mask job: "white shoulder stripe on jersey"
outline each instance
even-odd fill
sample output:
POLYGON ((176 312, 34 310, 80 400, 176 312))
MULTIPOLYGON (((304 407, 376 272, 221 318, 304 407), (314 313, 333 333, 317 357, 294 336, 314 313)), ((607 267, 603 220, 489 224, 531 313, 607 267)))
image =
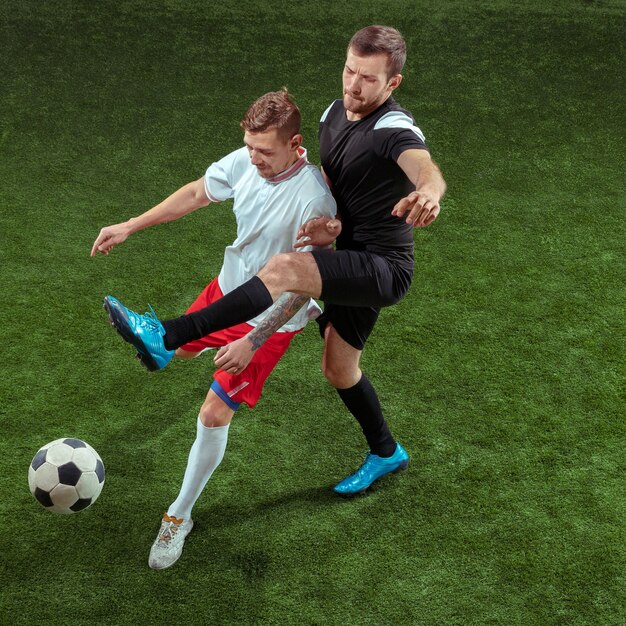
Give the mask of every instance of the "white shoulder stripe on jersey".
POLYGON ((393 128, 404 128, 412 130, 421 140, 425 142, 425 137, 421 130, 416 126, 413 123, 409 116, 399 111, 391 111, 380 118, 376 124, 374 130, 393 128))
POLYGON ((334 102, 330 104, 324 112, 320 120, 320 123, 323 123, 325 120, 328 114, 334 103, 334 102))

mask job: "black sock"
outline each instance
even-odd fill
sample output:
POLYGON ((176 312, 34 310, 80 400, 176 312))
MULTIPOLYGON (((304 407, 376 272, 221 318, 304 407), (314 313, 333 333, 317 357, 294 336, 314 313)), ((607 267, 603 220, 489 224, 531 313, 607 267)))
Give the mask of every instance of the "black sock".
POLYGON ((361 378, 357 384, 347 389, 337 389, 339 395, 346 406, 359 423, 367 440, 371 453, 383 457, 391 457, 396 450, 396 443, 383 416, 379 400, 373 386, 363 373, 361 378))
POLYGON ((213 332, 245 322, 259 315, 273 304, 273 298, 260 278, 255 276, 248 281, 227 294, 209 306, 178 318, 162 322, 166 332, 164 339, 165 346, 169 351, 178 348, 193 340, 199 339, 213 332))

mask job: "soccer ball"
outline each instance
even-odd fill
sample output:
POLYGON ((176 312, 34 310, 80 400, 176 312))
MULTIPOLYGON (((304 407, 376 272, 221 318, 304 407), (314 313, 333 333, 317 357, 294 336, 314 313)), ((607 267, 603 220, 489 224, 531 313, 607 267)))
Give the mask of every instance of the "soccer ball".
POLYGON ((29 467, 28 478, 30 490, 39 503, 48 510, 56 513, 69 514, 83 510, 92 504, 99 496, 104 484, 105 472, 103 463, 97 452, 87 442, 74 438, 65 438, 53 441, 44 446, 36 453, 29 467))

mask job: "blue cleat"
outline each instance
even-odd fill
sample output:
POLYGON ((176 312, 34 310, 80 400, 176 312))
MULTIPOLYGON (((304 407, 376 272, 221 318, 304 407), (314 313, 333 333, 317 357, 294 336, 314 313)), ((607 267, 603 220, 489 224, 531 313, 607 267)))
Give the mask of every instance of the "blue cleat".
POLYGON ((115 298, 107 295, 104 299, 104 307, 108 314, 110 322, 125 341, 132 344, 137 349, 137 357, 148 370, 156 371, 165 367, 173 357, 175 351, 166 349, 163 339, 166 331, 150 306, 150 312, 140 315, 125 307, 115 298))
POLYGON ((334 491, 343 496, 350 496, 363 493, 378 479, 386 474, 398 472, 407 468, 409 461, 409 457, 407 453, 398 442, 394 454, 390 457, 386 458, 375 455, 370 452, 366 457, 365 461, 355 474, 349 476, 340 482, 334 487, 334 491))

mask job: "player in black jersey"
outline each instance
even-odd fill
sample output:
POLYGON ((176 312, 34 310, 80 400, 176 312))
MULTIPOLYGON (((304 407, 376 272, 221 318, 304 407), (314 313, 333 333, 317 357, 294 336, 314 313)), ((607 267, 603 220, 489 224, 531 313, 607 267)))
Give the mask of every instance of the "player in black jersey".
POLYGON ((285 301, 247 336, 221 349, 214 362, 223 370, 235 373, 244 369, 256 349, 310 297, 319 298, 325 302, 324 314, 318 319, 325 344, 322 366, 325 375, 361 426, 370 449, 363 466, 334 487, 336 492, 346 496, 365 491, 377 478, 408 466, 409 455, 394 439, 383 416, 377 394, 359 366, 362 351, 382 308, 396 303, 407 293, 413 274, 413 227, 427 227, 438 215, 446 184, 410 114, 390 97, 400 84, 406 55, 405 41, 396 29, 373 25, 357 32, 350 41, 343 73, 343 98, 329 105, 320 122, 320 150, 323 172, 337 202, 341 226, 323 217, 303 225, 299 235, 304 239, 294 247, 330 244, 337 236, 336 249, 275 255, 255 277, 208 308, 165 322, 156 331, 153 323, 125 328, 123 334, 134 334, 135 342, 145 340, 146 349, 165 353, 206 334, 251 319, 272 305, 286 291, 294 294, 292 299, 285 301))

